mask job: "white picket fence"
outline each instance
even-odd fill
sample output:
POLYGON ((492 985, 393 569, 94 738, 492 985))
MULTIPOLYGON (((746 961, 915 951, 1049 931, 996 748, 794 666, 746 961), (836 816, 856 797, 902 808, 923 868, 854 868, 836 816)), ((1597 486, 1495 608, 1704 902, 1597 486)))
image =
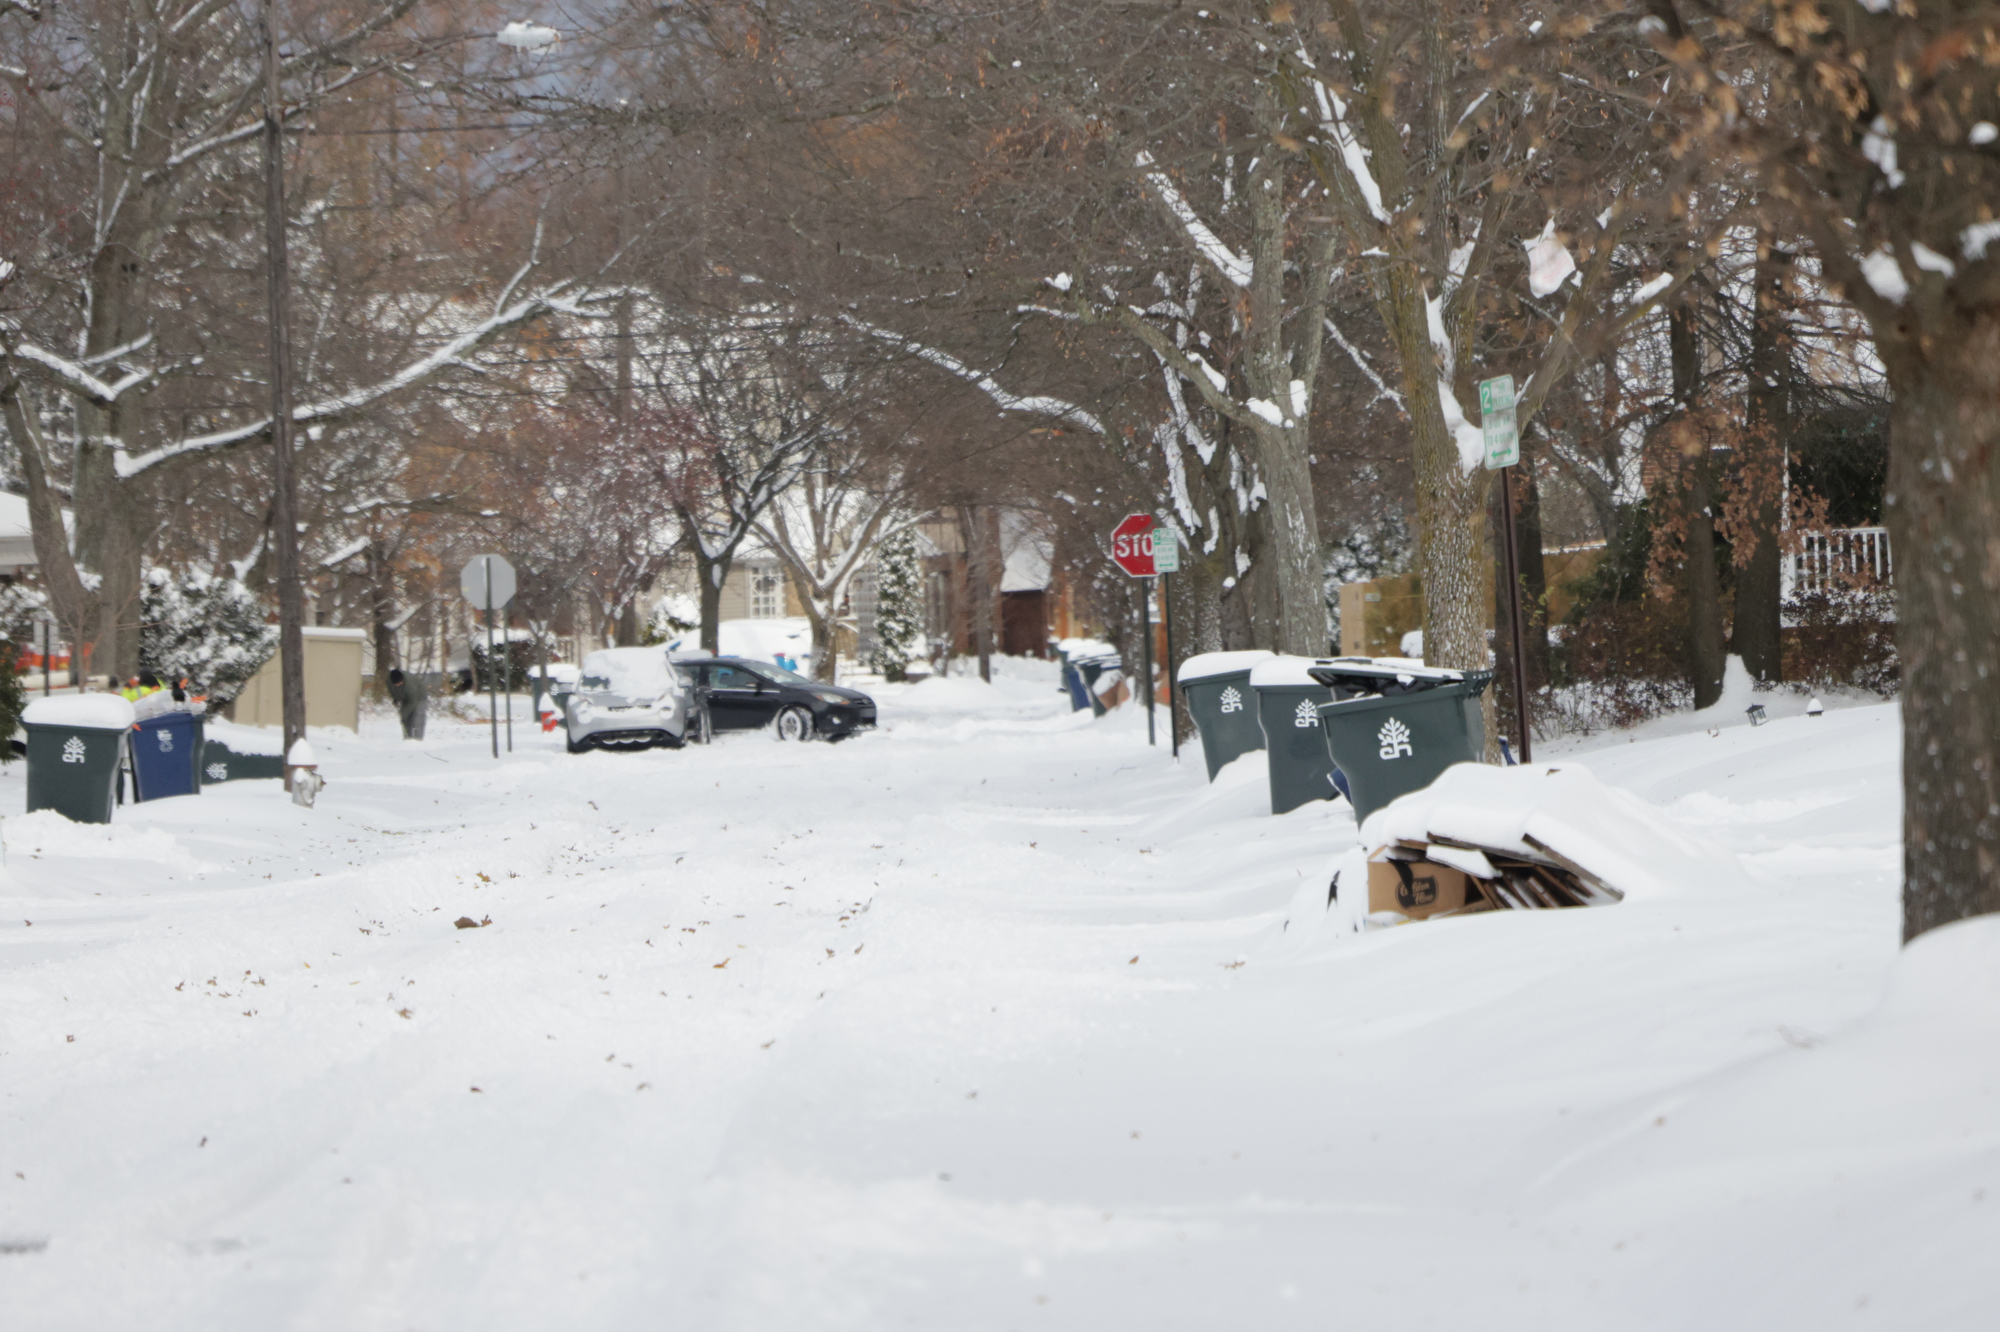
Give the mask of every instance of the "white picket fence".
POLYGON ((1786 558, 1782 593, 1788 598, 1796 593, 1808 593, 1839 585, 1858 573, 1886 586, 1892 580, 1892 561, 1889 534, 1884 527, 1861 527, 1805 535, 1803 550, 1786 558))

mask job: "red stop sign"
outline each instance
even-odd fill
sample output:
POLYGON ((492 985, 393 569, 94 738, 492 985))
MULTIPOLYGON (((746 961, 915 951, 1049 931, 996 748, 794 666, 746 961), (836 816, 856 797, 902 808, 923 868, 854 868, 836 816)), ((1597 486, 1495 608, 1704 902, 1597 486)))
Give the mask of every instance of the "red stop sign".
POLYGON ((1156 521, 1151 514, 1136 513, 1127 516, 1112 532, 1112 559, 1129 575, 1136 577, 1151 577, 1156 575, 1151 533, 1156 521))

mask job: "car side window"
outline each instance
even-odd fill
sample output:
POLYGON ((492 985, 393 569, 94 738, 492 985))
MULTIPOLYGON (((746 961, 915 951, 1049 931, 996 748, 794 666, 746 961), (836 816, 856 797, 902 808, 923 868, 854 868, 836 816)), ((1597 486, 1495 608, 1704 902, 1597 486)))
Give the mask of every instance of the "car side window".
POLYGON ((738 668, 729 666, 715 666, 710 669, 710 684, 713 689, 750 689, 754 687, 754 681, 748 677, 748 673, 738 668))

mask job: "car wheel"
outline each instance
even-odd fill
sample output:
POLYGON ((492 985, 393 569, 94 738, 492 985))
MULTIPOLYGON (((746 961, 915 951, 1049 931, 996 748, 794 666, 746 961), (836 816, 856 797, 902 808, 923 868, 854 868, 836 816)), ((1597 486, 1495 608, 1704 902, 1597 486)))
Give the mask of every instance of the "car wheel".
POLYGON ((774 730, 777 738, 782 741, 807 741, 815 736, 815 728, 812 716, 808 710, 798 705, 786 708, 778 714, 774 724, 774 730))

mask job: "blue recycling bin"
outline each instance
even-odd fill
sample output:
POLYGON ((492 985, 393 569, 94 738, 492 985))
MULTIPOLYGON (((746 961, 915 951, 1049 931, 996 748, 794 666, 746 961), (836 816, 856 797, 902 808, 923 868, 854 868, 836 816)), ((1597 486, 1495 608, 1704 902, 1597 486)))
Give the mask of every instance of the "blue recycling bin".
POLYGON ((199 794, 201 782, 200 767, 203 750, 201 718, 186 712, 168 712, 137 721, 127 745, 134 777, 135 799, 140 802, 176 796, 199 794))

